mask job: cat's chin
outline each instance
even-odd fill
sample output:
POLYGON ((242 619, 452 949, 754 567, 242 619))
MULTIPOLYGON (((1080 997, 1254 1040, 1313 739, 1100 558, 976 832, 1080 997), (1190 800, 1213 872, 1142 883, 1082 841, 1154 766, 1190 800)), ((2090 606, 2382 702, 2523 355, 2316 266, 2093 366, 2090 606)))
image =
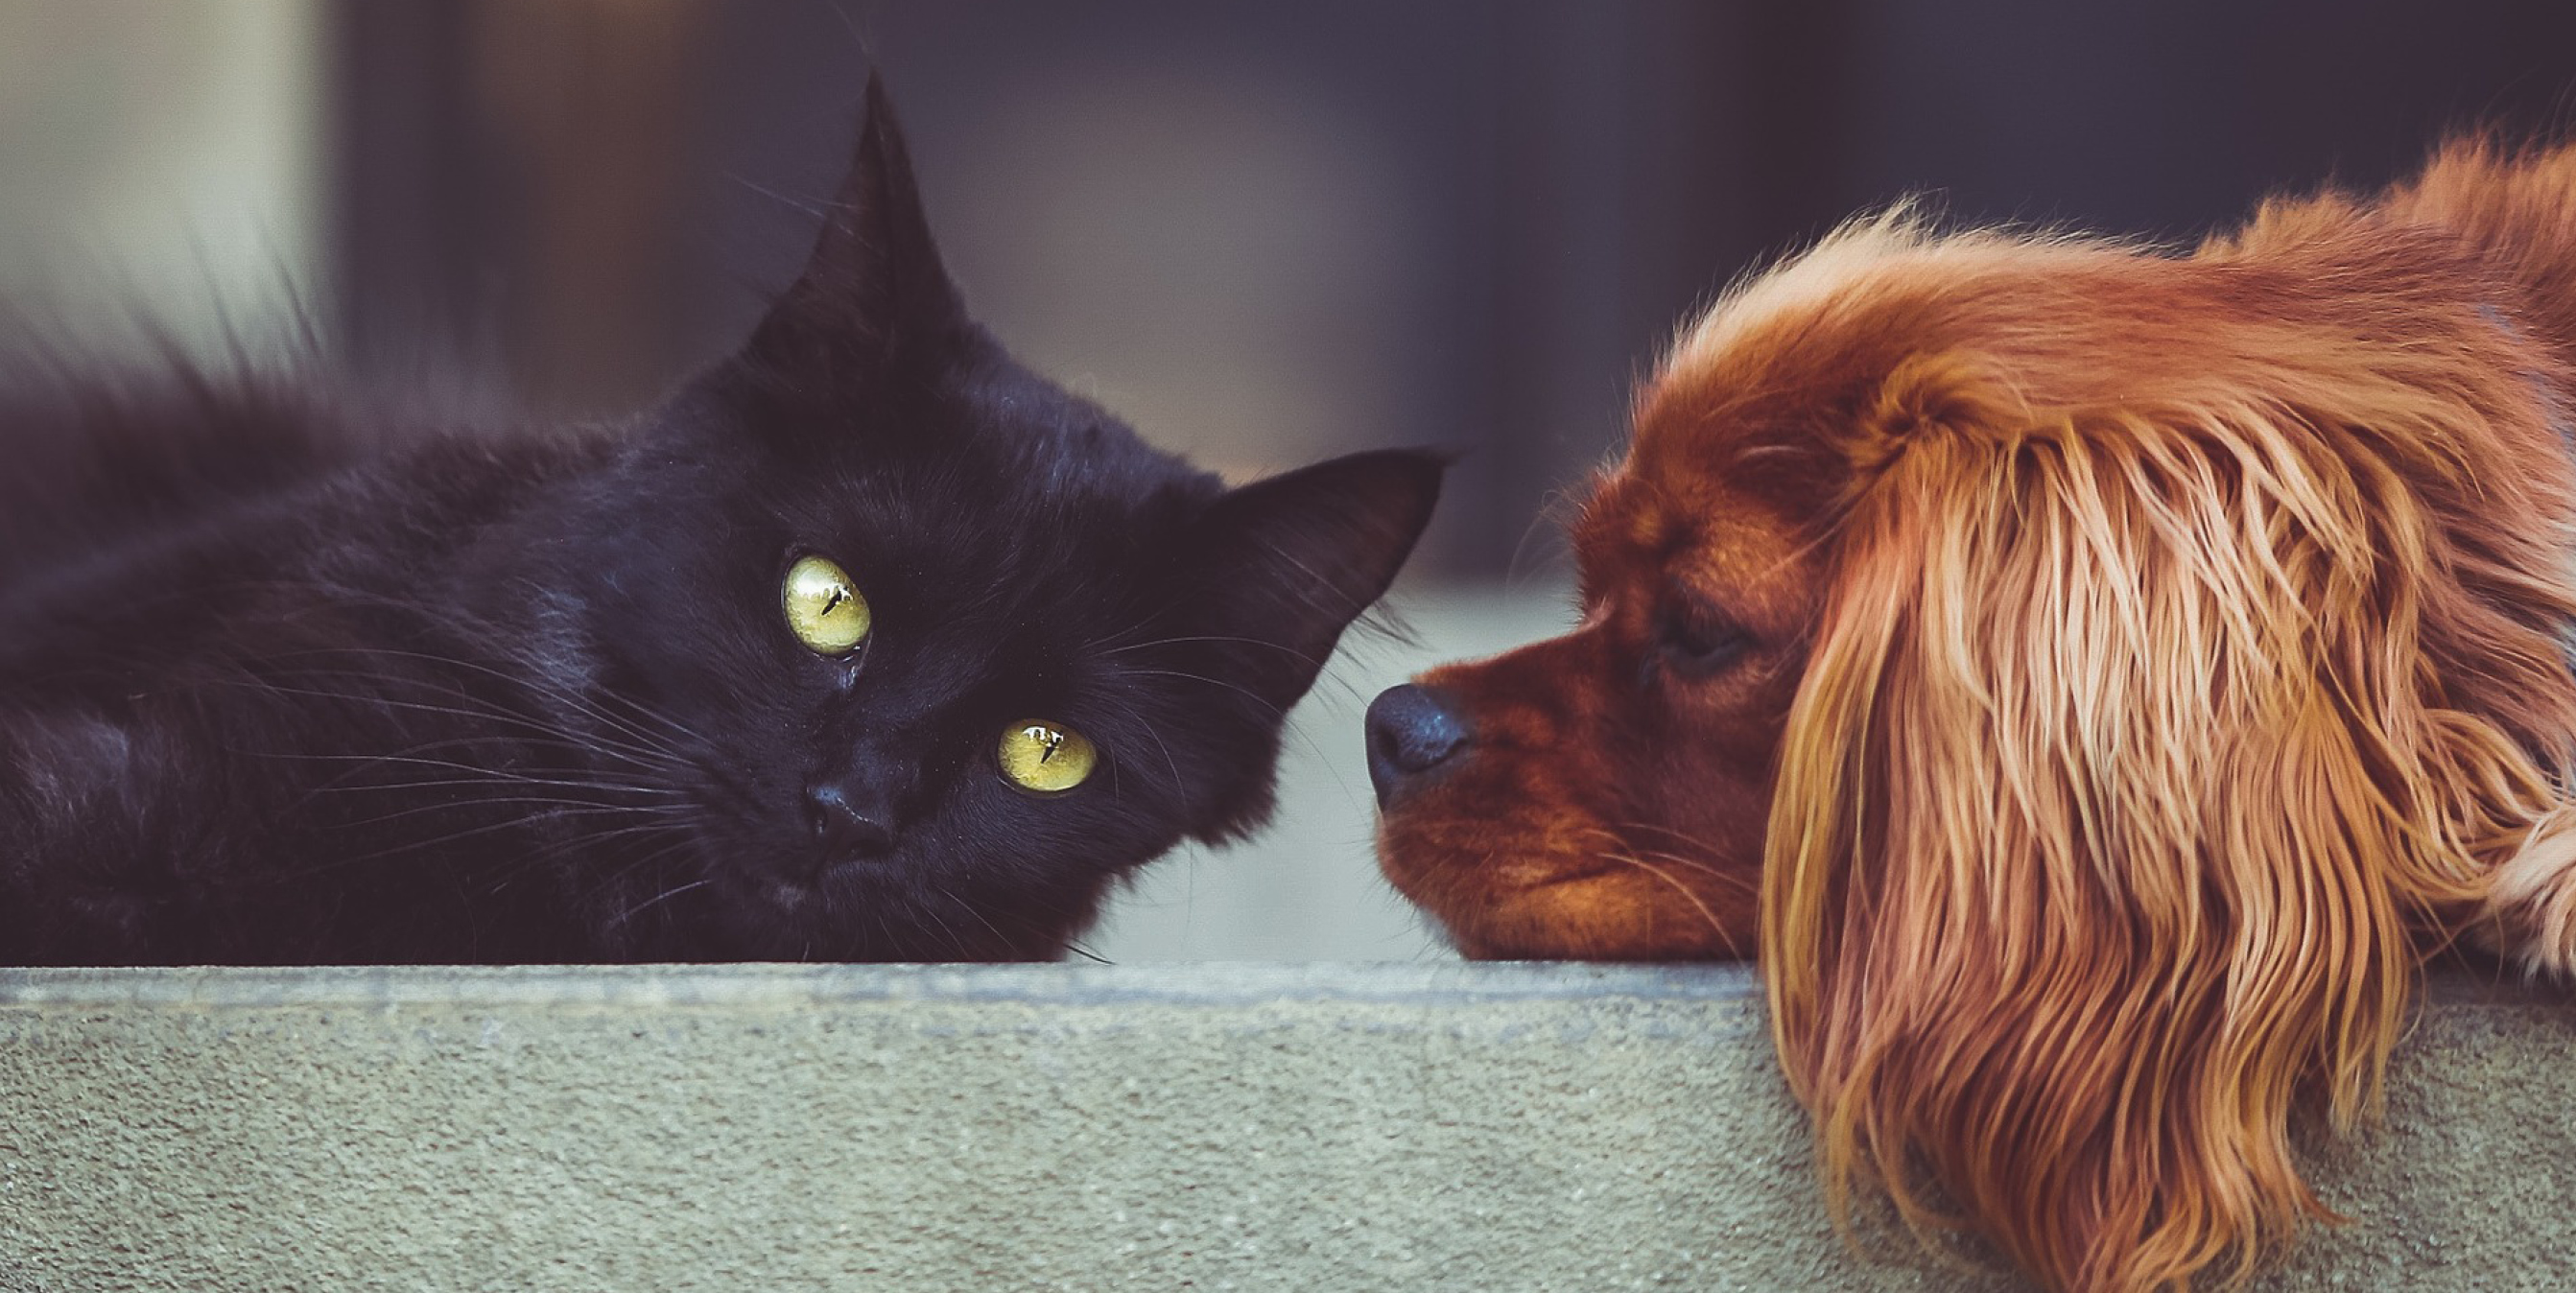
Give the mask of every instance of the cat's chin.
POLYGON ((784 915, 817 916, 828 906, 831 892, 848 887, 852 879, 850 862, 770 850, 754 843, 724 842, 708 850, 715 856, 739 859, 733 864, 708 867, 709 888, 723 897, 726 905, 767 919, 784 915))
POLYGON ((821 901, 819 887, 790 881, 762 880, 751 886, 758 898, 777 911, 783 913, 801 912, 821 901))
POLYGON ((682 959, 763 960, 803 960, 844 955, 842 949, 830 947, 824 936, 828 899, 820 887, 762 873, 713 877, 691 896, 694 913, 674 913, 689 951, 682 959))
POLYGON ((728 892, 736 906, 765 920, 791 916, 809 918, 819 915, 827 905, 826 891, 831 877, 827 874, 801 878, 772 873, 756 872, 740 876, 731 883, 718 886, 728 892))

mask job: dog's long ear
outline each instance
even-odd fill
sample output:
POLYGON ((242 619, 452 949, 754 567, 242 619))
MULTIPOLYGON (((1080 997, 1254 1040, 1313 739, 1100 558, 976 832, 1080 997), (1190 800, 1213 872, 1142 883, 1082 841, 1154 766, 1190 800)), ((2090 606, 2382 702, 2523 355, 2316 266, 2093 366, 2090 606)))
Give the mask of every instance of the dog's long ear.
POLYGON ((2576 608, 2561 559, 2576 486, 2515 368, 2446 340, 2412 373, 2317 335, 2226 338, 2171 403, 2052 409, 2024 403, 2024 383, 1982 383, 1975 360, 1941 356, 1900 367, 1853 454, 1856 484, 1838 537, 1838 576, 1785 737, 1767 845, 1761 933, 1777 1044, 1793 1088, 1816 1115, 1820 1169, 1839 1218, 1853 1180, 1883 1184, 1919 1232, 1954 1208, 2051 1288, 2145 1290, 2209 1271, 2244 1276, 2265 1244, 2330 1213, 2299 1177, 2286 1137, 2294 1095, 2319 1088, 2338 1126, 2373 1110, 2424 940, 2472 919, 2490 872, 2548 826, 2561 801, 2543 768, 2576 753, 2576 693, 2550 631, 2576 608))

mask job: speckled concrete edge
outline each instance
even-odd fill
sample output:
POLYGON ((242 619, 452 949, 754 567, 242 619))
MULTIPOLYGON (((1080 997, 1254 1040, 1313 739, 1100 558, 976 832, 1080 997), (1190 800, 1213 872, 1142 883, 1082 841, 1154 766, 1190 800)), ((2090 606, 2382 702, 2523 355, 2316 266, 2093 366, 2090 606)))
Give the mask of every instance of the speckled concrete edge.
POLYGON ((1761 999, 1761 986, 1750 968, 1742 965, 1635 966, 1570 963, 1175 963, 1139 966, 1041 965, 825 965, 783 964, 493 967, 381 966, 278 969, 244 967, 0 969, 0 1006, 191 1008, 207 1009, 318 1005, 450 1004, 726 1007, 891 1001, 986 1001, 1073 1005, 1155 1003, 1182 1006, 1231 1006, 1285 1000, 1442 1005, 1500 1001, 1614 999, 1751 1003, 1761 999))
MULTIPOLYGON (((537 966, 354 966, 346 967, 0 968, 0 1006, 259 1007, 310 1004, 407 1004, 438 1003, 701 1006, 928 1000, 1085 1004, 1142 1003, 1226 1006, 1285 1000, 1436 1004, 1597 998, 1758 1003, 1763 991, 1753 968, 1742 964, 1642 965, 1542 962, 1400 964, 1207 962, 1140 965, 823 965, 788 963, 537 966)), ((2425 1001, 2438 1006, 2576 1006, 2576 985, 2537 979, 2499 965, 2440 966, 2424 975, 2425 1001)))

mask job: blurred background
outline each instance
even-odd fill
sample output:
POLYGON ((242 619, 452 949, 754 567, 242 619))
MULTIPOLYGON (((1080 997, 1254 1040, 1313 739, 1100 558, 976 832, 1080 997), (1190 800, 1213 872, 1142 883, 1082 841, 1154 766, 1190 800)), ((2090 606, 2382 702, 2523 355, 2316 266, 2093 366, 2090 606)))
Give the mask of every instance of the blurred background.
POLYGON ((1568 623, 1562 548, 1541 510, 1617 447, 1628 389, 1682 318, 1732 277, 1858 211, 1919 190, 1960 219, 2081 224, 2186 243, 2272 190, 2386 183, 2447 128, 2566 133, 2576 122, 2576 0, 2087 0, 1099 0, 0 0, 0 301, 21 325, 107 336, 150 318, 199 345, 297 335, 371 380, 461 383, 565 417, 635 408, 734 342, 800 262, 850 143, 867 66, 882 66, 903 113, 935 227, 974 310, 1037 368, 1123 412, 1147 437, 1241 477, 1368 445, 1432 442, 1467 452, 1397 602, 1420 640, 1354 642, 1296 717, 1279 826, 1255 844, 1157 863, 1086 945, 1106 959, 1416 959, 1449 955, 1375 876, 1357 716, 1369 695, 1433 660, 1494 651, 1568 623))

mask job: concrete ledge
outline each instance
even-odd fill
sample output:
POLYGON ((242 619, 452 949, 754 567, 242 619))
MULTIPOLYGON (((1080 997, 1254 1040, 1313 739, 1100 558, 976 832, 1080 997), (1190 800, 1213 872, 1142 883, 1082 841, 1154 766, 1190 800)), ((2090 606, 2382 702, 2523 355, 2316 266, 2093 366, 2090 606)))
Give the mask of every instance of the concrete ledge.
MULTIPOLYGON (((1821 1220, 1801 1125, 1770 1064, 1756 985, 1740 968, 1440 966, 822 967, 104 971, 0 971, 0 1289, 800 1290, 805 1289, 2007 1289, 2011 1280, 1934 1263, 1881 1227, 1853 1254, 1821 1220)), ((2444 976, 2398 1065, 2388 1126, 2330 1157, 2317 1179, 2354 1224, 2310 1238, 2266 1288, 2564 1288, 2576 1242, 2576 1002, 2444 976)))

